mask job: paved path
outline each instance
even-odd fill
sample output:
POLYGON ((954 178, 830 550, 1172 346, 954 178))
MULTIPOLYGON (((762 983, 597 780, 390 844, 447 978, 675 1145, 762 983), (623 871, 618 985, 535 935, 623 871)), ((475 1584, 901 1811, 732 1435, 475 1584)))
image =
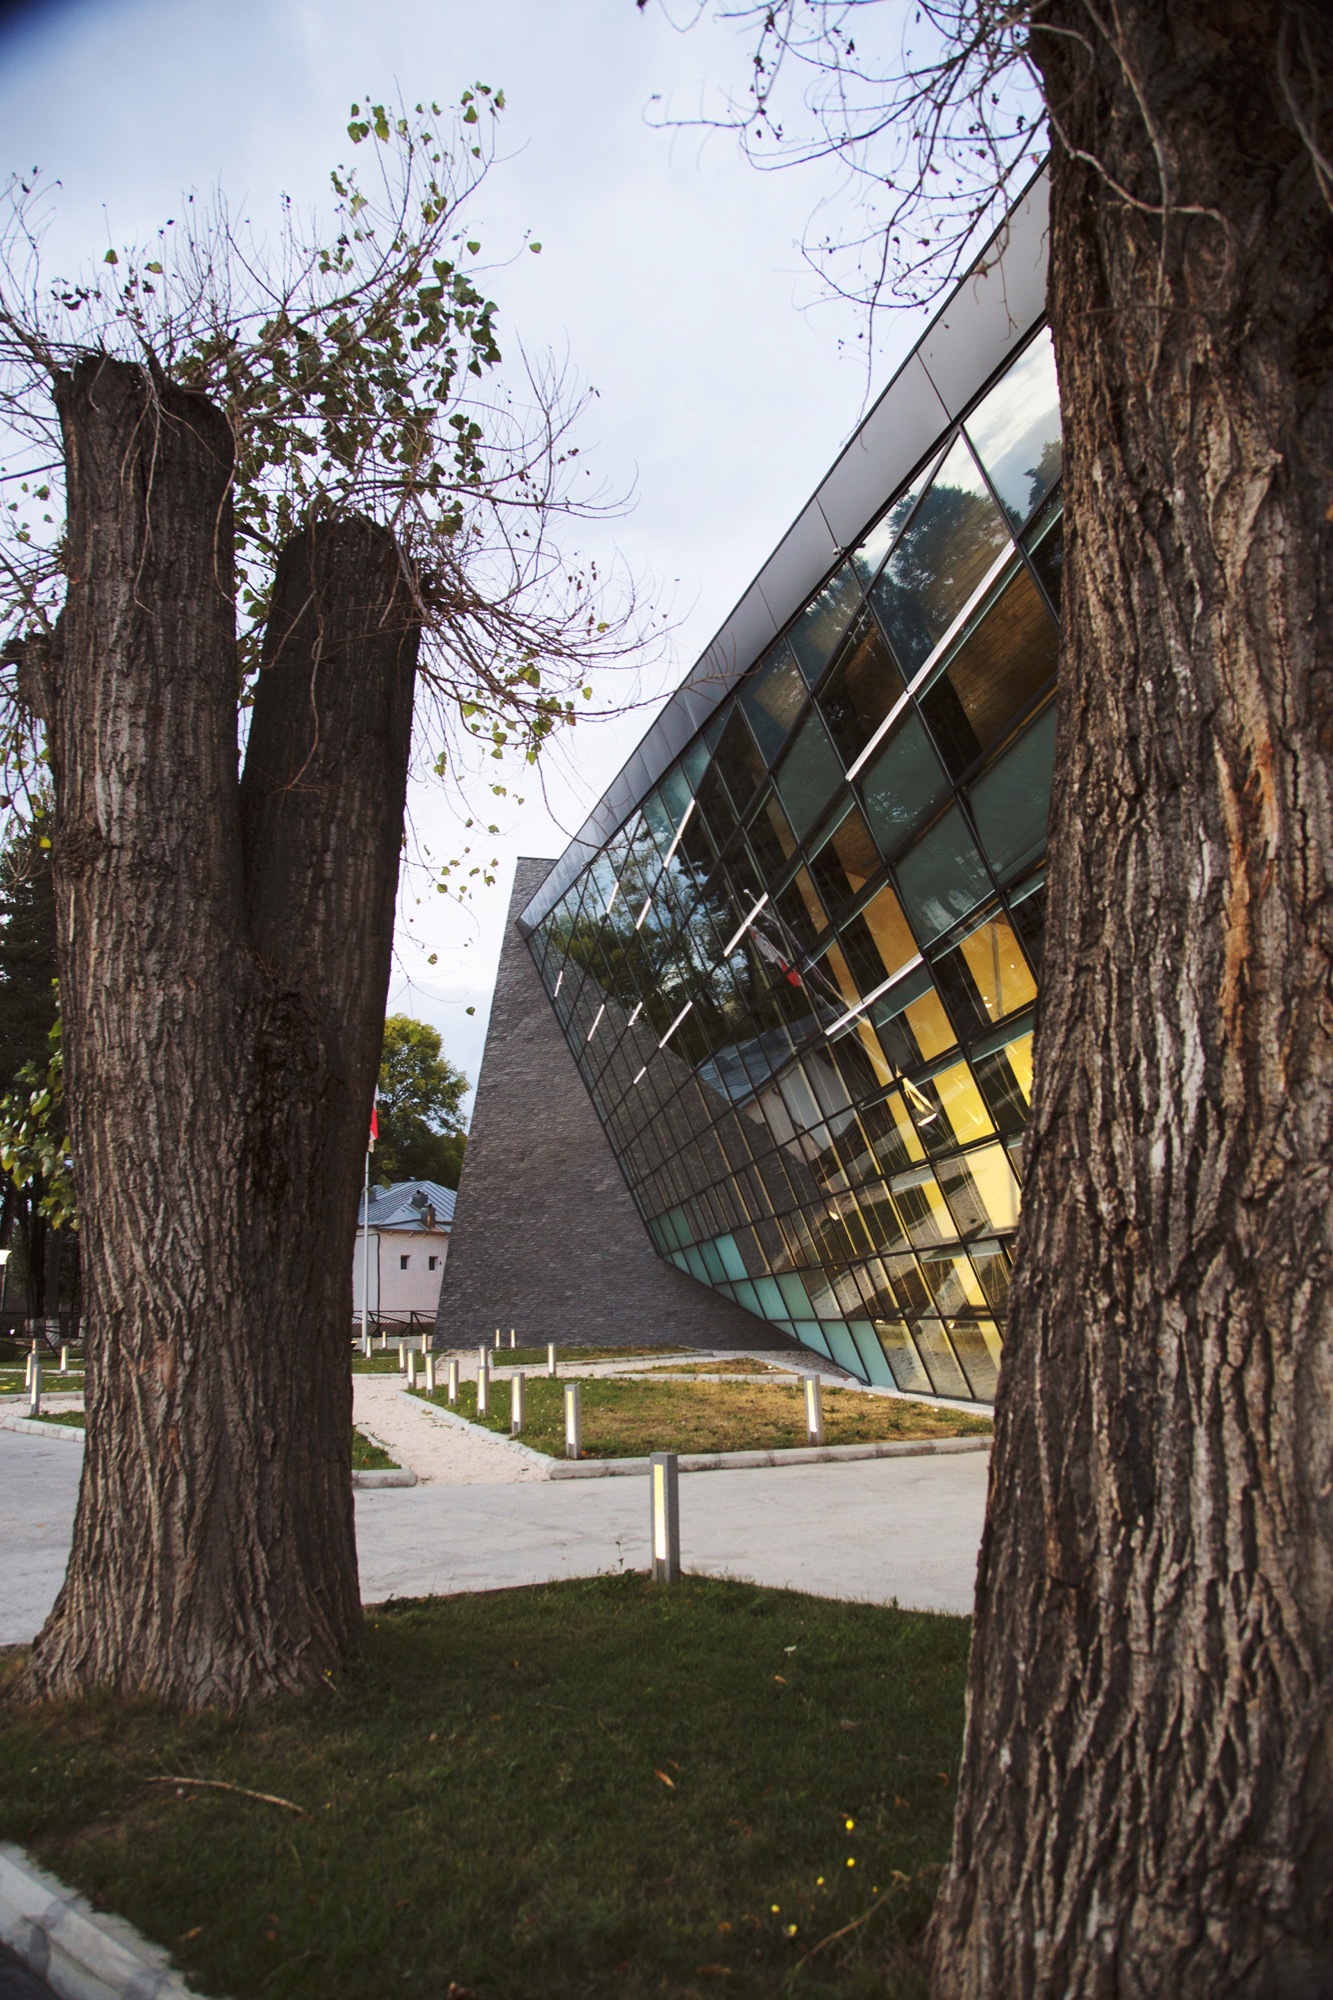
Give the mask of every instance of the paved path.
POLYGON ((392 1375, 354 1375, 354 1421, 423 1482, 454 1486, 507 1484, 545 1479, 545 1469, 533 1455, 502 1437, 439 1411, 403 1393, 400 1377, 392 1375))
MULTIPOLYGON (((987 1453, 688 1474, 679 1485, 684 1567, 832 1596, 951 1611, 969 1610, 984 1506, 987 1453)), ((367 1603, 397 1596, 498 1588, 647 1565, 647 1481, 635 1478, 561 1482, 523 1479, 464 1485, 429 1478, 417 1488, 361 1491, 356 1500, 362 1591, 367 1603)), ((0 1567, 0 1644, 30 1641, 51 1606, 63 1573, 82 1457, 82 1447, 0 1430, 0 1507, 7 1529, 0 1567)))

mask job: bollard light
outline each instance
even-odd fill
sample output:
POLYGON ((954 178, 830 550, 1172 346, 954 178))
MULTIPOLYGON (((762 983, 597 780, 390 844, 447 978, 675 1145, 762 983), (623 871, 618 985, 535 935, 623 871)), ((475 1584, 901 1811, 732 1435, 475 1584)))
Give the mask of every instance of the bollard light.
POLYGON ((678 1456, 675 1452, 652 1453, 650 1462, 652 1581, 660 1583, 679 1582, 680 1573, 678 1487, 678 1456))
POLYGON ((34 1351, 32 1358, 32 1367, 29 1388, 30 1401, 29 1416, 34 1419, 40 1416, 42 1399, 42 1367, 40 1355, 34 1351))
POLYGON ((547 1373, 550 1378, 555 1378, 557 1374, 556 1349, 555 1342, 550 1342, 547 1347, 547 1373))
POLYGON ((516 1338, 515 1329, 511 1327, 509 1334, 509 1346, 512 1351, 516 1348, 516 1338))
POLYGON ((427 1352, 424 1359, 425 1375, 425 1387, 427 1395, 434 1396, 436 1389, 436 1358, 434 1352, 427 1352))
POLYGON ((565 1454, 568 1459, 578 1459, 581 1455, 581 1386, 577 1381, 565 1384, 564 1395, 565 1435, 565 1454))
POLYGON ((60 1351, 60 1357, 59 1370, 61 1374, 65 1374, 69 1372, 69 1352, 68 1345, 62 1345, 60 1351))
POLYGON ((408 1349, 405 1357, 406 1385, 409 1390, 414 1390, 417 1384, 416 1363, 417 1358, 415 1351, 408 1349))
POLYGON ((457 1357, 451 1357, 448 1362, 447 1383, 447 1400, 452 1405, 456 1405, 459 1399, 459 1361, 457 1357))
POLYGON ((525 1422, 525 1373, 518 1370, 511 1380, 511 1436, 518 1436, 523 1429, 525 1422))
POLYGON ((488 1369, 483 1369, 479 1372, 477 1386, 477 1408, 479 1417, 489 1415, 491 1377, 488 1369))
POLYGON ((489 1367, 489 1350, 483 1345, 478 1348, 478 1371, 479 1375, 486 1372, 489 1367))
POLYGON ((497 1327, 494 1333, 494 1348, 499 1351, 501 1344, 501 1330, 497 1327))
POLYGON ((821 1385, 818 1375, 811 1373, 802 1376, 804 1396, 807 1441, 809 1445, 822 1446, 824 1442, 824 1432, 821 1385))

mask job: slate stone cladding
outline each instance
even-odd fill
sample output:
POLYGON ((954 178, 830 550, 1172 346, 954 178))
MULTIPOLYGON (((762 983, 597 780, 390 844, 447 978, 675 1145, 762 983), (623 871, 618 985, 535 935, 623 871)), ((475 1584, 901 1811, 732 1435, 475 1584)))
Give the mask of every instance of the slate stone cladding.
POLYGON ((436 1342, 443 1347, 472 1347, 513 1326, 526 1344, 648 1344, 793 1351, 797 1343, 670 1265, 653 1248, 515 921, 554 864, 546 859, 524 857, 518 863, 437 1317, 436 1342))

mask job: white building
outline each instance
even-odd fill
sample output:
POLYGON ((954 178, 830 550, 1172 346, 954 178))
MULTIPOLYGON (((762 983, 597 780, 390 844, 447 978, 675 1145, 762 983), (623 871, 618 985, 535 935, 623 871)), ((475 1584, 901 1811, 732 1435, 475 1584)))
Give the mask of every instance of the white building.
POLYGON ((353 1317, 361 1314, 363 1281, 368 1277, 367 1308, 370 1313, 405 1318, 412 1312, 434 1316, 447 1253, 456 1193, 429 1180, 400 1181, 387 1189, 371 1188, 367 1230, 364 1201, 359 1216, 353 1268, 353 1317))

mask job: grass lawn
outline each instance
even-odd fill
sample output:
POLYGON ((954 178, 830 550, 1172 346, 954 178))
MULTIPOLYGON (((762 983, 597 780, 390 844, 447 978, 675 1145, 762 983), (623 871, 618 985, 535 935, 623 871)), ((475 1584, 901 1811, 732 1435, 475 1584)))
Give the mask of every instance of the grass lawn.
POLYGON ((352 1470, 380 1470, 399 1469, 398 1462, 381 1446, 355 1427, 353 1433, 352 1470))
POLYGON ((675 1361, 651 1364, 652 1372, 668 1373, 691 1376, 696 1375, 716 1376, 737 1375, 777 1375, 790 1376, 791 1371, 757 1358, 741 1357, 689 1362, 675 1361))
MULTIPOLYGON (((43 1389, 48 1392, 81 1391, 85 1385, 82 1369, 73 1369, 62 1375, 55 1363, 44 1358, 42 1370, 43 1389)), ((26 1377, 24 1365, 0 1367, 0 1395, 24 1393, 26 1386, 26 1377)))
POLYGON ((968 1622, 695 1578, 667 1591, 625 1576, 383 1607, 370 1616, 363 1659, 328 1696, 181 1719, 147 1705, 92 1702, 37 1713, 0 1702, 0 1837, 22 1842, 42 1862, 170 1948, 192 1985, 235 2000, 360 2000, 391 1991, 409 2000, 566 2000, 706 2000, 706 1996, 919 2000, 926 1990, 911 1961, 947 1849, 962 1718, 968 1622), (211 1778, 295 1802, 300 1814, 232 1792, 145 1782, 156 1776, 211 1778))
MULTIPOLYGON (((55 1412, 43 1409, 39 1421, 50 1424, 81 1429, 85 1428, 85 1415, 83 1411, 67 1411, 55 1412)), ((8 1414, 27 1417, 27 1404, 12 1410, 8 1414)))
MULTIPOLYGON (((805 1443, 803 1394, 799 1383, 662 1382, 585 1378, 581 1395, 583 1458, 641 1456, 656 1450, 695 1452, 798 1447, 805 1443)), ((830 1444, 991 1434, 990 1419, 938 1406, 826 1387, 823 1394, 825 1441, 830 1444)), ((524 1443, 560 1457, 564 1451, 563 1384, 540 1375, 527 1380, 524 1443)), ((509 1434, 511 1389, 507 1381, 493 1380, 488 1417, 477 1418, 475 1383, 461 1383, 458 1405, 448 1406, 444 1388, 429 1399, 493 1430, 509 1434)))
MULTIPOLYGON (((352 1470, 375 1470, 398 1469, 398 1462, 379 1445, 366 1436, 358 1429, 353 1429, 352 1470)), ((48 1424, 85 1428, 85 1414, 81 1411, 50 1412, 45 1410, 40 1420, 48 1424)))

